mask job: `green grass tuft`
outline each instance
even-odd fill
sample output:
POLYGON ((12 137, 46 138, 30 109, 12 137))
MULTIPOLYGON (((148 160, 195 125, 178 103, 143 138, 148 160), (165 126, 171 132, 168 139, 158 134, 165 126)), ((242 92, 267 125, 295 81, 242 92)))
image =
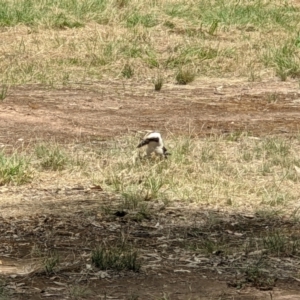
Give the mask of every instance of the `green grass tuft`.
POLYGON ((195 77, 195 71, 190 68, 180 68, 176 76, 176 82, 179 84, 185 85, 194 81, 195 77))
POLYGON ((141 266, 137 259, 138 255, 137 251, 130 249, 126 249, 123 247, 113 247, 109 248, 102 246, 100 246, 93 250, 91 256, 92 262, 96 267, 101 269, 106 270, 110 269, 119 271, 122 270, 131 270, 135 272, 139 271, 141 266))
POLYGON ((36 155, 40 161, 40 165, 45 169, 53 170, 54 171, 61 170, 65 169, 70 160, 67 154, 62 148, 57 145, 43 144, 41 144, 36 146, 35 151, 36 155))
POLYGON ((8 155, 3 152, 0 152, 0 185, 11 184, 9 183, 18 185, 26 183, 30 181, 32 177, 30 166, 30 160, 23 156, 16 154, 8 155))

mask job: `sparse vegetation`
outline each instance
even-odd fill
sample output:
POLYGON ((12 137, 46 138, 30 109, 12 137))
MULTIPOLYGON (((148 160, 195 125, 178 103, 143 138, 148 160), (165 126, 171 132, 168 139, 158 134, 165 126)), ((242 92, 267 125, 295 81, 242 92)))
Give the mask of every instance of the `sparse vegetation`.
POLYGON ((87 287, 76 285, 75 286, 71 286, 69 290, 69 294, 71 299, 77 300, 86 298, 92 295, 92 291, 87 287))
POLYGON ((123 77, 128 79, 132 77, 133 77, 134 73, 134 71, 130 64, 126 63, 123 68, 121 74, 122 72, 122 75, 123 77))
POLYGON ((251 266, 248 267, 245 272, 246 282, 250 283, 253 286, 259 289, 268 290, 272 289, 274 286, 276 281, 276 277, 275 276, 271 276, 268 272, 266 272, 262 265, 259 262, 258 264, 251 266))
POLYGON ((264 236, 263 242, 264 246, 270 253, 271 254, 278 256, 285 256, 296 255, 299 253, 300 249, 300 239, 299 239, 295 237, 289 237, 289 235, 278 232, 270 232, 265 238, 264 236))
MULTIPOLYGON (((33 134, 26 133, 27 140, 9 136, 14 125, 7 126, 6 140, 1 140, 0 165, 0 191, 4 209, 16 201, 15 208, 23 218, 7 218, 8 210, 1 211, 3 234, 3 260, 14 256, 30 261, 30 274, 42 269, 43 280, 51 280, 52 290, 62 292, 56 297, 78 299, 92 296, 90 279, 109 278, 108 282, 145 268, 142 276, 154 273, 162 279, 170 271, 173 275, 204 267, 220 274, 230 273, 236 280, 234 287, 241 288, 246 285, 266 290, 274 288, 277 278, 299 277, 299 214, 300 138, 294 130, 294 114, 291 127, 277 123, 276 114, 268 119, 282 135, 256 135, 251 132, 256 121, 251 109, 242 127, 231 115, 225 100, 230 97, 242 104, 247 91, 239 88, 231 95, 229 85, 239 86, 238 82, 273 80, 277 77, 284 81, 300 80, 300 33, 294 30, 300 25, 300 4, 284 1, 186 0, 154 1, 120 0, 56 1, 1 1, 0 10, 1 44, 0 103, 9 121, 16 119, 18 133, 22 128, 21 113, 12 109, 19 104, 29 122, 45 112, 43 106, 33 107, 30 96, 22 91, 43 84, 43 93, 57 87, 72 91, 86 90, 84 107, 71 102, 70 112, 96 111, 99 106, 108 111, 105 126, 109 127, 113 114, 121 109, 122 125, 117 129, 123 134, 128 129, 128 135, 111 138, 117 131, 109 130, 104 143, 95 123, 85 131, 76 125, 76 142, 68 144, 51 141, 35 144, 33 134), (194 115, 190 120, 175 107, 168 107, 175 115, 169 120, 153 113, 154 104, 165 100, 173 87, 174 102, 190 108, 195 98, 211 110, 211 119, 222 114, 221 130, 215 130, 209 122, 194 115), (172 155, 164 160, 143 158, 142 149, 135 149, 142 130, 151 123, 151 129, 164 130, 166 146, 172 155), (127 124, 126 105, 134 109, 140 100, 155 98, 147 103, 146 122, 142 111, 138 115, 140 129, 127 124), (212 101, 194 84, 187 86, 196 79, 215 93, 212 101), (75 273, 81 275, 63 284, 65 274, 69 278, 75 273), (188 129, 178 130, 182 122, 191 122, 188 129), (34 205, 38 206, 31 215, 26 212, 34 205), (197 122, 201 124, 194 133, 191 127, 197 122), (88 281, 86 287, 77 284, 88 281), (93 100, 89 93, 95 89, 93 100), (48 211, 41 207, 46 203, 48 211)), ((290 99, 294 108, 299 105, 298 92, 286 84, 283 92, 269 88, 262 102, 257 100, 260 113, 286 107, 285 91, 294 95, 290 99)), ((65 99, 60 95, 53 100, 44 95, 40 97, 58 108, 65 99)), ((5 284, 0 281, 0 299, 7 297, 5 284)), ((18 279, 18 284, 8 286, 18 292, 24 284, 18 279)), ((141 299, 145 296, 140 289, 141 295, 129 294, 128 299, 141 299)), ((172 295, 163 292, 160 299, 171 299, 172 295)), ((45 288, 45 297, 52 296, 45 288)))
POLYGON ((176 76, 176 81, 178 84, 182 84, 184 85, 190 83, 195 80, 195 75, 194 71, 190 68, 180 68, 176 76))
POLYGON ((54 273, 59 263, 59 256, 57 252, 49 252, 49 255, 43 259, 43 261, 44 269, 47 275, 50 275, 54 273))
MULTIPOLYGON (((134 162, 128 154, 134 152, 138 138, 130 137, 118 142, 123 144, 99 153, 91 151, 87 153, 77 153, 60 145, 38 144, 35 148, 36 161, 17 155, 8 156, 2 153, 0 157, 1 166, 0 171, 2 185, 10 183, 19 184, 28 182, 31 178, 30 170, 35 169, 39 171, 47 170, 58 171, 71 168, 74 172, 91 179, 102 187, 120 194, 123 202, 121 209, 127 209, 140 212, 144 215, 149 215, 145 201, 162 200, 168 202, 178 198, 184 201, 207 203, 214 203, 242 207, 244 203, 252 203, 253 207, 259 204, 267 207, 284 207, 289 203, 293 203, 297 198, 298 175, 294 167, 300 165, 297 155, 298 149, 297 139, 293 140, 276 136, 259 139, 254 139, 246 134, 240 133, 203 139, 179 138, 173 139, 169 137, 168 142, 171 146, 172 155, 166 160, 138 160, 134 162), (106 161, 105 165, 99 165, 98 161, 106 161), (255 174, 255 186, 252 182, 255 174), (122 151, 124 147, 129 151, 122 151)), ((59 176, 69 176, 68 172, 59 176)))
POLYGON ((5 282, 3 280, 2 278, 0 281, 0 299, 6 299, 4 298, 6 294, 5 291, 5 282))
POLYGON ((0 154, 0 185, 10 184, 14 184, 18 185, 26 183, 30 181, 32 177, 32 173, 30 167, 30 158, 14 153, 9 155, 1 151, 0 154))
POLYGON ((131 270, 137 272, 139 271, 141 266, 138 260, 138 255, 137 251, 133 249, 129 249, 126 247, 122 246, 110 247, 106 247, 102 245, 93 250, 91 255, 92 263, 98 268, 105 270, 109 269, 121 271, 119 270, 131 270))
POLYGON ((289 76, 293 78, 300 78, 300 74, 299 43, 298 44, 299 37, 296 39, 287 41, 282 45, 276 47, 268 48, 269 53, 268 51, 264 58, 266 66, 271 66, 275 68, 276 74, 282 81, 286 81, 289 76))
POLYGON ((55 171, 59 170, 63 170, 66 166, 69 160, 67 153, 60 147, 57 145, 45 144, 41 144, 36 146, 35 151, 36 155, 40 160, 40 164, 42 168, 51 170, 55 171))
POLYGON ((7 97, 8 87, 7 85, 2 85, 0 91, 0 101, 2 101, 7 97))
POLYGON ((155 91, 160 91, 163 85, 163 77, 161 76, 157 76, 154 81, 154 87, 155 91))

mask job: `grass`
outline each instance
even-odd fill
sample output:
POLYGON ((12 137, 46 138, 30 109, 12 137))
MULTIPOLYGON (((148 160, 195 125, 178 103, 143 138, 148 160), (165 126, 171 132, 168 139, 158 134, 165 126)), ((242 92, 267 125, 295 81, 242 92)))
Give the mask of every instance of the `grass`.
POLYGON ((58 253, 54 252, 50 252, 48 256, 43 259, 43 263, 44 269, 47 275, 51 275, 51 274, 55 273, 55 271, 59 263, 59 257, 58 253))
POLYGON ((0 91, 0 101, 3 101, 7 96, 8 90, 8 86, 6 85, 2 85, 0 91))
POLYGON ((296 237, 291 236, 291 238, 288 234, 284 234, 279 232, 272 232, 267 235, 267 236, 263 238, 263 242, 264 246, 269 252, 271 255, 275 255, 279 257, 282 256, 291 256, 296 255, 299 253, 300 249, 300 240, 296 237))
POLYGON ((132 68, 130 64, 126 63, 123 68, 121 72, 121 73, 123 77, 128 79, 132 77, 133 77, 134 73, 134 69, 132 68))
POLYGON ((259 289, 266 290, 272 289, 275 285, 276 279, 276 277, 271 275, 267 272, 266 273, 266 268, 267 266, 262 265, 260 261, 255 265, 250 266, 246 269, 245 274, 245 278, 246 282, 259 289))
POLYGON ((76 285, 69 287, 69 294, 70 298, 75 300, 79 299, 83 299, 87 298, 92 295, 92 291, 87 287, 76 285))
POLYGON ((264 55, 265 66, 272 66, 275 68, 276 74, 282 81, 286 81, 289 76, 293 78, 300 78, 300 73, 299 44, 299 34, 294 39, 288 40, 286 42, 279 46, 274 45, 274 47, 268 49, 268 52, 264 55))
MULTIPOLYGON (((236 281, 236 286, 250 285, 265 289, 273 287, 277 278, 268 275, 263 262, 254 264, 253 252, 260 251, 259 257, 262 261, 270 257, 291 258, 299 256, 299 238, 293 232, 299 222, 298 211, 299 179, 294 166, 300 166, 298 155, 300 146, 299 137, 273 136, 254 138, 248 133, 241 132, 217 136, 200 138, 187 136, 174 136, 169 131, 168 135, 164 134, 165 143, 172 155, 164 160, 133 158, 134 151, 143 151, 143 148, 138 150, 136 146, 140 138, 139 134, 121 137, 106 143, 103 147, 87 143, 65 146, 55 144, 55 148, 69 159, 62 170, 58 168, 41 168, 41 163, 51 147, 47 144, 32 146, 31 160, 28 160, 28 169, 34 169, 35 175, 29 187, 39 186, 42 180, 51 175, 49 186, 53 187, 53 178, 62 186, 70 186, 72 182, 88 185, 94 184, 101 186, 108 200, 101 209, 95 209, 84 216, 87 220, 96 218, 109 224, 124 224, 126 231, 132 223, 137 228, 143 228, 151 223, 151 230, 163 230, 173 243, 193 254, 208 257, 213 260, 219 257, 235 258, 237 253, 242 253, 243 264, 236 267, 244 278, 236 281), (201 211, 205 207, 201 222, 195 224, 195 228, 189 227, 193 222, 193 213, 201 211), (174 223, 170 229, 166 228, 164 218, 174 223), (235 222, 230 216, 227 223, 227 212, 234 212, 235 222), (294 222, 289 228, 290 221, 284 223, 282 215, 294 222), (248 219, 244 214, 252 211, 253 216, 248 219), (220 219, 216 211, 226 212, 220 219), (86 162, 78 166, 75 159, 86 162), (112 193, 116 202, 109 198, 112 193), (181 208, 177 210, 176 207, 180 202, 181 208), (189 224, 185 230, 183 224, 189 224), (177 239, 172 240, 175 233, 177 239), (189 215, 192 219, 185 219, 189 215)), ((145 245, 141 246, 141 254, 128 242, 127 237, 122 236, 122 241, 118 243, 115 238, 91 245, 90 259, 95 269, 118 271, 140 271, 143 261, 145 245)), ((57 253, 51 252, 43 260, 44 272, 49 276, 59 271, 60 261, 57 253)), ((74 288, 69 291, 71 298, 83 298, 87 290, 74 288)), ((33 247, 32 254, 40 255, 40 248, 33 247)), ((173 244, 166 244, 166 251, 173 248, 173 244)), ((132 238, 131 234, 137 232, 129 230, 127 235, 132 238)), ((79 213, 83 213, 81 207, 79 213)))
POLYGON ((40 161, 40 164, 42 168, 51 170, 55 171, 59 170, 63 170, 66 166, 68 164, 69 158, 66 152, 61 148, 57 145, 45 144, 38 144, 35 149, 35 153, 37 157, 40 161))
POLYGON ((176 76, 176 83, 184 85, 190 83, 195 80, 195 73, 192 69, 188 68, 189 69, 183 68, 181 68, 178 72, 176 76))
POLYGON ((50 87, 73 84, 77 82, 97 81, 105 76, 112 78, 121 75, 135 80, 153 78, 158 71, 162 72, 165 82, 173 82, 180 68, 185 67, 194 69, 195 75, 209 77, 241 77, 257 80, 277 76, 283 80, 299 76, 299 35, 293 30, 299 26, 299 6, 277 0, 268 2, 256 0, 250 2, 246 1, 189 1, 145 2, 120 0, 90 1, 64 1, 48 0, 43 2, 27 1, 2 1, 0 7, 0 25, 3 29, 0 51, 4 54, 0 64, 1 70, 0 81, 5 86, 9 86, 27 83, 40 83, 50 87), (20 39, 12 38, 10 28, 21 37, 20 39), (124 69, 126 62, 130 65, 131 71, 124 69))
POLYGON ((138 260, 138 254, 136 250, 128 249, 126 247, 122 246, 110 247, 106 247, 102 245, 96 248, 92 251, 91 258, 93 264, 98 268, 105 270, 110 269, 119 271, 122 270, 131 270, 137 272, 139 271, 141 266, 138 260))
POLYGON ((30 158, 20 155, 16 153, 10 154, 11 155, 6 154, 2 151, 0 154, 0 185, 13 184, 18 185, 26 183, 30 181, 32 177, 32 174, 30 166, 30 158))
POLYGON ((7 283, 5 279, 1 278, 0 281, 0 299, 3 300, 7 300, 12 298, 11 294, 7 288, 6 287, 7 283))
POLYGON ((151 217, 147 202, 162 201, 167 204, 177 199, 183 201, 201 203, 207 205, 217 205, 222 207, 252 210, 277 209, 285 211, 294 206, 297 201, 299 190, 298 186, 299 178, 295 166, 300 167, 300 162, 297 155, 300 146, 297 138, 288 138, 276 136, 272 136, 255 139, 245 133, 210 137, 201 139, 186 137, 174 138, 171 134, 166 139, 166 146, 172 154, 166 160, 144 159, 138 159, 138 151, 135 147, 139 140, 139 136, 129 136, 111 142, 111 146, 100 149, 87 148, 83 146, 72 146, 64 147, 57 144, 39 144, 34 147, 34 152, 30 157, 19 154, 8 155, 1 152, 0 159, 0 174, 1 184, 23 184, 29 181, 35 182, 37 178, 50 171, 56 173, 57 178, 67 179, 71 176, 82 182, 92 182, 107 191, 119 194, 121 198, 120 209, 133 211, 138 219, 151 217))
POLYGON ((160 75, 156 77, 153 82, 154 83, 154 87, 155 91, 159 91, 161 90, 163 85, 163 81, 164 81, 162 76, 160 75))

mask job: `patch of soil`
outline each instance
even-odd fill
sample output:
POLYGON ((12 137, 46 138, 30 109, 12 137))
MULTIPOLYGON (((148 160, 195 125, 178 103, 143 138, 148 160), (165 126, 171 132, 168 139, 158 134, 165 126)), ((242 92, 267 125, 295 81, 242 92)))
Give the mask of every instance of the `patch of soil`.
MULTIPOLYGON (((61 191, 22 187, 3 187, 18 198, 17 204, 1 202, 1 217, 0 272, 5 276, 6 288, 14 299, 126 299, 298 299, 300 292, 299 284, 295 274, 299 274, 299 263, 297 257, 288 256, 280 259, 264 254, 235 249, 235 245, 246 243, 253 234, 272 229, 281 231, 287 228, 299 231, 298 225, 289 223, 283 219, 263 218, 258 216, 228 215, 198 207, 187 207, 180 203, 174 209, 155 202, 151 210, 154 215, 138 221, 134 213, 119 218, 114 214, 118 209, 118 199, 101 191, 71 188, 61 191), (100 271, 91 266, 90 254, 96 245, 103 242, 109 245, 117 242, 122 236, 139 249, 143 263, 141 273, 100 271), (227 245, 233 250, 228 252, 218 247, 208 255, 195 251, 198 242, 204 243, 212 238, 227 245), (60 255, 60 266, 51 276, 46 275, 41 258, 54 251, 60 255), (267 281, 263 281, 263 285, 253 285, 245 270, 255 267, 258 263, 267 281), (24 211, 16 216, 9 216, 13 210, 24 211)), ((102 141, 124 134, 134 133, 145 129, 158 130, 164 133, 187 134, 198 136, 245 131, 255 135, 283 134, 294 135, 298 133, 300 98, 298 82, 277 82, 243 83, 225 80, 202 80, 186 86, 168 84, 159 92, 155 92, 152 86, 127 81, 122 83, 115 81, 101 82, 88 86, 65 89, 47 90, 37 86, 12 87, 8 96, 0 105, 1 146, 6 147, 37 141, 53 140, 64 143, 75 141, 102 141)), ((1 196, 6 193, 2 187, 1 196)))
POLYGON ((14 299, 39 299, 45 297, 49 299, 73 299, 76 292, 78 298, 99 299, 186 299, 273 299, 296 299, 300 292, 300 287, 293 274, 298 274, 300 268, 298 258, 289 256, 277 258, 251 248, 247 251, 241 246, 253 236, 265 231, 290 229, 294 232, 299 231, 299 225, 290 223, 282 218, 263 217, 238 214, 230 215, 220 212, 192 206, 188 207, 179 202, 175 207, 163 208, 161 203, 152 203, 151 216, 137 222, 136 217, 137 212, 132 212, 121 217, 116 216, 119 201, 104 193, 92 192, 78 200, 70 195, 68 201, 59 203, 61 207, 70 206, 65 211, 54 214, 49 213, 6 218, 1 218, 0 272, 6 275, 6 286, 14 299), (140 272, 100 270, 91 265, 91 251, 98 245, 103 243, 109 247, 118 243, 124 236, 127 243, 138 249, 142 267, 140 272), (60 262, 52 274, 45 274, 45 258, 49 258, 54 253, 59 256, 60 262), (195 245, 213 240, 218 240, 214 252, 206 253, 196 251, 195 245), (262 271, 254 288, 253 283, 247 274, 247 269, 256 270, 257 265, 262 271), (284 298, 287 294, 291 298, 284 298))
POLYGON ((128 82, 103 82, 80 88, 52 90, 46 90, 38 86, 25 86, 11 89, 7 98, 0 105, 0 125, 2 129, 0 142, 5 145, 20 142, 27 142, 38 139, 53 139, 64 142, 76 139, 85 140, 101 140, 146 129, 171 132, 177 134, 190 134, 199 136, 240 131, 247 131, 255 135, 276 134, 280 133, 293 134, 299 130, 300 102, 300 93, 297 82, 281 82, 239 83, 227 81, 203 81, 184 86, 168 84, 159 92, 154 91, 152 86, 128 82))

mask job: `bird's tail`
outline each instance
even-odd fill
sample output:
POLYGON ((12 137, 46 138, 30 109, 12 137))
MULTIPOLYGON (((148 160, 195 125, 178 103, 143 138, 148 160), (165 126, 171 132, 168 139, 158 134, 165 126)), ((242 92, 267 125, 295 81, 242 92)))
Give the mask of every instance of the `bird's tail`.
POLYGON ((139 148, 143 146, 148 144, 149 142, 147 140, 143 140, 138 144, 137 148, 139 148))

